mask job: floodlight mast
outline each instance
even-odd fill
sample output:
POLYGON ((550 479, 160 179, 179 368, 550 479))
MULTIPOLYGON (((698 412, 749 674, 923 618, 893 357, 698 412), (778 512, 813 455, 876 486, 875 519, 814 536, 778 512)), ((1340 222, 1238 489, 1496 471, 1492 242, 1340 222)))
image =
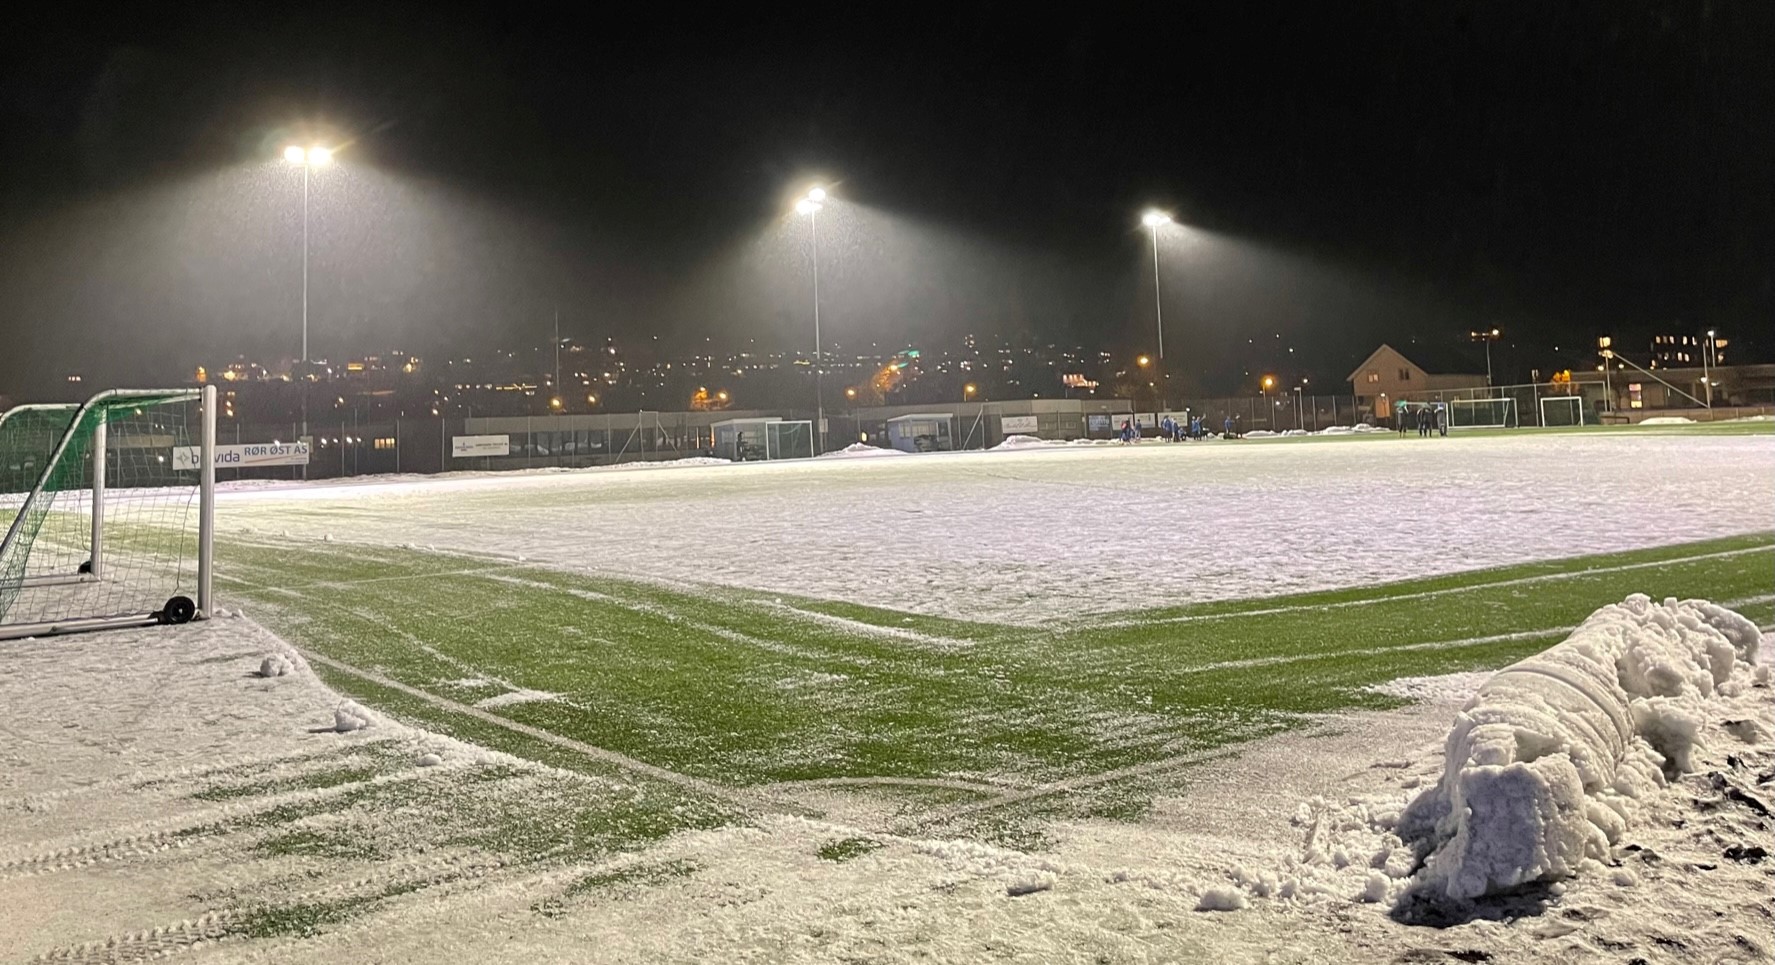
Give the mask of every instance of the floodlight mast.
POLYGON ((1165 409, 1166 371, 1164 364, 1164 351, 1158 230, 1173 221, 1170 215, 1157 209, 1150 209, 1142 215, 1142 223, 1149 229, 1151 236, 1154 270, 1155 315, 1157 331, 1157 354, 1159 363, 1157 377, 1160 398, 1158 408, 1165 409))
MULTIPOLYGON (((311 168, 328 166, 334 158, 331 148, 316 145, 305 148, 298 145, 290 145, 283 150, 283 157, 286 162, 300 166, 302 173, 301 215, 302 233, 301 343, 302 414, 301 439, 305 440, 309 433, 307 406, 307 364, 309 356, 308 322, 309 310, 309 184, 311 168)), ((306 479, 306 466, 302 472, 306 479)))
POLYGON ((824 416, 823 411, 823 374, 820 317, 819 278, 819 256, 817 216, 827 196, 825 189, 816 185, 809 190, 805 196, 796 203, 795 210, 809 217, 811 240, 811 262, 813 297, 813 318, 815 347, 814 362, 816 377, 816 419, 814 427, 814 447, 816 455, 823 451, 824 416))

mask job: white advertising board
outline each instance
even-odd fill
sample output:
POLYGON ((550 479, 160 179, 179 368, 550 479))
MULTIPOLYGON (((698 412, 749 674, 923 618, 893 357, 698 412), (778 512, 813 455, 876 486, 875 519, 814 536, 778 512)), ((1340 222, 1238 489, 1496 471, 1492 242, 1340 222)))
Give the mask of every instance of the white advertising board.
MULTIPOLYGON (((216 445, 214 464, 218 468, 251 468, 273 466, 299 466, 308 464, 310 452, 307 443, 282 443, 216 445)), ((176 470, 195 471, 201 467, 201 447, 185 446, 173 448, 173 463, 176 470)))
POLYGON ((453 457, 461 458, 468 457, 505 456, 510 454, 510 436, 505 434, 491 435, 459 436, 451 437, 453 457))
POLYGON ((1033 415, 1025 416, 1001 416, 1001 430, 1005 435, 1018 434, 1034 435, 1038 430, 1038 417, 1033 415))

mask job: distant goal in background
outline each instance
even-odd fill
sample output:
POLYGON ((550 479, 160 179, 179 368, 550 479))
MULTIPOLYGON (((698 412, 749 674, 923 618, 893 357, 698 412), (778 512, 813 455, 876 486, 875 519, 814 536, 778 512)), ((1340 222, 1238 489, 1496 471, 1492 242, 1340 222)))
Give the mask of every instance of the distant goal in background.
POLYGON ((1540 426, 1547 427, 1578 426, 1589 424, 1585 414, 1583 398, 1578 396, 1546 396, 1539 400, 1540 426))
POLYGON ((1509 397, 1495 397, 1491 398, 1455 399, 1448 402, 1448 424, 1451 429, 1499 428, 1515 428, 1520 425, 1515 400, 1509 397))
POLYGON ((0 413, 0 524, 7 525, 0 546, 0 639, 157 623, 182 623, 210 612, 214 514, 215 388, 198 389, 106 391, 79 405, 27 405, 0 413))

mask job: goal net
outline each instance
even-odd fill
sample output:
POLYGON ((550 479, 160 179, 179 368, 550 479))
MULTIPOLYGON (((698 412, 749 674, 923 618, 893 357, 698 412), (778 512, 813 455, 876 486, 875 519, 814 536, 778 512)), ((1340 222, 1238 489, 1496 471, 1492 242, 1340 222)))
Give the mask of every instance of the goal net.
POLYGON ((180 623, 206 614, 209 608, 214 476, 214 388, 196 390, 108 391, 80 405, 23 406, 0 414, 0 574, 0 639, 159 622, 180 623))
POLYGON ((1457 399, 1447 402, 1450 429, 1471 428, 1514 428, 1519 425, 1515 400, 1509 397, 1457 399))
POLYGON ((1580 426, 1586 424, 1582 396, 1550 396, 1539 399, 1540 423, 1542 427, 1580 426))

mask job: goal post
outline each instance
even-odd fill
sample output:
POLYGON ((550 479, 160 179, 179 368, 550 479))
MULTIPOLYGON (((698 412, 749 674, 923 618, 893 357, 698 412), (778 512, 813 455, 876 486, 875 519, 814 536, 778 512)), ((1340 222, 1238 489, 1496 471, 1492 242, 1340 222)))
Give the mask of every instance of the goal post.
POLYGON ((208 616, 212 608, 216 389, 108 390, 79 405, 19 407, 0 415, 0 562, 0 639, 155 623, 179 623, 208 616))
POLYGON ((1584 410, 1584 399, 1579 396, 1546 396, 1539 399, 1541 427, 1550 427, 1582 426, 1588 424, 1584 410))
POLYGON ((1515 428, 1520 425, 1514 397, 1497 397, 1462 399, 1454 399, 1447 402, 1448 412, 1448 424, 1450 429, 1493 428, 1515 428))

